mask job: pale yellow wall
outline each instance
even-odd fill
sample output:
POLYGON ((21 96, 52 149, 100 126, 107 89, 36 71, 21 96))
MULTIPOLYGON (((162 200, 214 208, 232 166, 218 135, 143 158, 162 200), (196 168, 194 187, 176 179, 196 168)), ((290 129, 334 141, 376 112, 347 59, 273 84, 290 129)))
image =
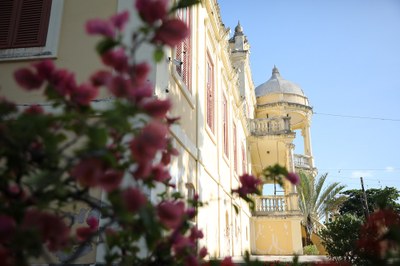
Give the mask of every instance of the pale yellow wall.
POLYGON ((297 254, 302 254, 301 232, 300 219, 282 218, 251 217, 252 230, 251 234, 252 238, 252 253, 255 254, 288 255, 297 254))

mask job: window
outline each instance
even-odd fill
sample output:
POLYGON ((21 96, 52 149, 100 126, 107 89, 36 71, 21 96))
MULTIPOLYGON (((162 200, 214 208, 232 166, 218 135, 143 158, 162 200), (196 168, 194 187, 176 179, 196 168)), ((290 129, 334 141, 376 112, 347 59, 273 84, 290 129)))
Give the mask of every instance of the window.
POLYGON ((238 170, 237 167, 238 169, 237 165, 238 163, 237 156, 237 138, 236 125, 237 124, 233 123, 233 145, 234 159, 233 157, 234 161, 234 171, 236 174, 238 170))
POLYGON ((222 98, 223 98, 222 101, 223 107, 222 105, 223 111, 222 109, 223 119, 223 146, 224 154, 228 157, 229 157, 229 153, 228 134, 228 105, 227 100, 225 95, 223 95, 222 98))
POLYGON ((206 70, 206 113, 207 113, 206 117, 207 121, 206 121, 208 126, 210 130, 214 133, 215 128, 214 123, 214 102, 215 94, 213 78, 213 65, 211 61, 210 57, 207 57, 206 70))
POLYGON ((242 144, 242 172, 245 173, 247 172, 247 159, 245 150, 245 146, 243 142, 242 144))
MULTIPOLYGON (((191 66, 191 36, 189 36, 176 46, 176 54, 175 56, 179 63, 176 67, 176 71, 189 91, 191 93, 191 70, 190 72, 191 66)), ((178 9, 177 13, 177 17, 181 19, 181 20, 185 22, 189 29, 191 29, 190 17, 190 11, 189 7, 184 9, 178 9)))
POLYGON ((0 60, 24 59, 46 57, 56 57, 62 14, 63 0, 0 0, 0 7, 1 12, 0 19, 0 60))
POLYGON ((44 46, 46 42, 47 33, 52 0, 2 0, 0 3, 0 9, 2 13, 0 17, 0 49, 17 48, 23 48, 44 46))

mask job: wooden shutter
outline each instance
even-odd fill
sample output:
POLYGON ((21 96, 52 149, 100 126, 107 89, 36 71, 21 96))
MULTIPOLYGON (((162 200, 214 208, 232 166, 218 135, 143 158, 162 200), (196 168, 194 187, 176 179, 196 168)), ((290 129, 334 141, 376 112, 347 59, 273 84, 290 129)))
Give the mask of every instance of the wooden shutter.
POLYGON ((213 133, 214 131, 214 98, 213 77, 213 67, 208 57, 207 63, 206 82, 207 89, 206 87, 207 98, 206 101, 207 107, 206 112, 207 110, 207 124, 213 133))
POLYGON ((234 170, 236 174, 237 172, 237 167, 238 169, 237 164, 238 163, 237 156, 237 138, 236 125, 234 122, 233 127, 233 144, 234 148, 233 146, 234 158, 234 170))
POLYGON ((24 48, 45 46, 52 2, 51 0, 0 0, 0 7, 1 14, 0 19, 0 48, 4 49, 7 48, 24 48))
POLYGON ((13 20, 15 20, 16 14, 15 14, 17 10, 16 6, 19 2, 15 0, 0 0, 0 49, 2 49, 7 48, 11 46, 12 38, 13 20))
MULTIPOLYGON (((176 66, 176 71, 181 77, 183 82, 191 93, 191 36, 186 37, 181 43, 176 46, 176 59, 182 63, 176 66)), ((189 7, 184 9, 179 9, 177 12, 177 17, 185 22, 189 29, 191 29, 190 16, 190 11, 189 7)))
POLYGON ((223 96, 223 138, 224 152, 227 157, 229 157, 228 132, 228 111, 227 100, 224 94, 223 96))

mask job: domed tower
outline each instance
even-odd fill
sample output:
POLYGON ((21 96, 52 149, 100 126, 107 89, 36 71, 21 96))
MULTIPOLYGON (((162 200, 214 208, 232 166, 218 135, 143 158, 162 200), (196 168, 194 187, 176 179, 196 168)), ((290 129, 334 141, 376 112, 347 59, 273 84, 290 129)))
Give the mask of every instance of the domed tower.
MULTIPOLYGON (((310 131, 312 109, 302 89, 296 84, 281 77, 278 67, 274 66, 271 78, 267 81, 255 88, 256 104, 254 119, 249 119, 249 128, 250 132, 249 143, 252 160, 252 171, 258 176, 266 167, 276 164, 284 166, 291 172, 302 170, 315 172, 312 154, 310 131), (296 130, 301 132, 304 144, 304 154, 295 155, 293 142, 296 137, 296 130)), ((297 188, 285 179, 282 188, 274 181, 264 184, 262 196, 255 198, 256 207, 252 219, 252 230, 257 234, 261 233, 266 236, 263 240, 255 241, 252 247, 252 252, 256 254, 301 254, 302 250, 301 222, 302 216, 298 204, 297 188), (265 228, 269 228, 269 233, 264 232, 265 228), (289 233, 287 228, 291 228, 289 233), (269 234, 274 234, 270 238, 269 234)))
MULTIPOLYGON (((270 136, 266 139, 282 140, 279 142, 284 142, 290 149, 286 152, 288 157, 286 160, 281 158, 280 152, 284 150, 280 149, 269 151, 269 158, 257 158, 261 161, 259 167, 255 166, 255 172, 258 172, 267 166, 276 163, 286 166, 290 171, 303 170, 315 172, 314 163, 312 152, 310 129, 312 113, 312 108, 309 104, 309 102, 302 89, 296 84, 283 78, 280 74, 278 68, 274 66, 271 77, 269 80, 255 88, 255 92, 257 104, 255 111, 255 119, 250 123, 252 134, 260 136, 270 136), (300 131, 303 139, 304 146, 304 150, 303 154, 294 154, 294 148, 293 141, 296 136, 294 131, 300 131)), ((258 149, 265 150, 266 146, 258 146, 258 149)))

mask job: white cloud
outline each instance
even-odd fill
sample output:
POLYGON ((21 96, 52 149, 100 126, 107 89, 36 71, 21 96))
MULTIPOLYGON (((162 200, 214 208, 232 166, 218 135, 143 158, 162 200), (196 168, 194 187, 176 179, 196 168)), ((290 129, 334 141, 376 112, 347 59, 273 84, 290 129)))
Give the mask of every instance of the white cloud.
POLYGON ((362 178, 372 177, 373 175, 374 174, 370 171, 354 171, 351 173, 351 177, 353 178, 357 178, 364 177, 362 178))
POLYGON ((388 173, 393 172, 395 171, 395 168, 391 166, 387 166, 385 170, 387 171, 385 172, 390 172, 388 173))

